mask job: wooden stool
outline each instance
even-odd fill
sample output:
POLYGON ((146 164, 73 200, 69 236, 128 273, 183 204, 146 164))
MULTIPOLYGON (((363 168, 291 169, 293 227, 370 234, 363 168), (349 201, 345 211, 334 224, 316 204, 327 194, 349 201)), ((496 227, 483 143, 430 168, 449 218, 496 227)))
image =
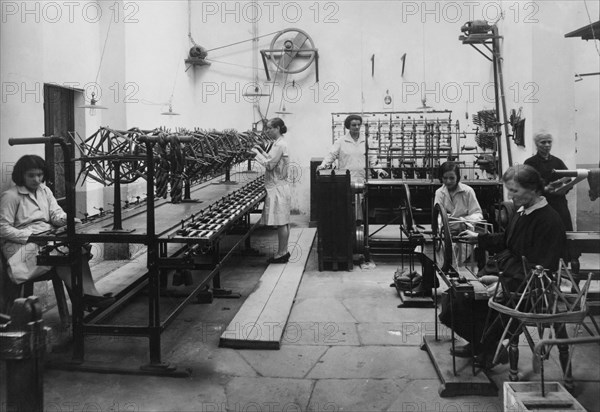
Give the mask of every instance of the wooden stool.
POLYGON ((54 268, 46 273, 36 278, 26 282, 20 285, 16 285, 9 277, 7 271, 7 262, 3 254, 0 253, 1 264, 0 265, 0 284, 1 288, 0 305, 0 312, 9 313, 12 305, 15 299, 21 297, 28 297, 33 295, 34 291, 34 283, 42 281, 52 281, 54 291, 58 310, 61 321, 61 325, 64 329, 70 327, 71 321, 70 315, 67 303, 62 280, 58 276, 54 268))
POLYGON ((50 271, 32 280, 23 283, 22 288, 22 293, 23 297, 28 297, 34 295, 34 283, 42 281, 52 281, 57 307, 61 322, 61 326, 64 328, 70 327, 71 321, 69 310, 64 289, 63 282, 57 274, 54 268, 50 270, 50 271))

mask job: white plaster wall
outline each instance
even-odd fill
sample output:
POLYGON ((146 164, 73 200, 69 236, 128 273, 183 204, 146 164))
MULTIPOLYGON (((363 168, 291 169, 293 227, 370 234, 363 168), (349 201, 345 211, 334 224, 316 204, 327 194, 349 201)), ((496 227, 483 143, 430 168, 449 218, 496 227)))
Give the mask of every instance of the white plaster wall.
POLYGON ((5 10, 5 5, 1 3, 2 9, 2 23, 0 29, 1 46, 0 51, 0 76, 2 89, 0 117, 0 144, 2 175, 0 182, 3 191, 10 185, 11 179, 12 166, 20 156, 29 153, 43 154, 42 146, 29 149, 19 146, 9 148, 8 139, 12 137, 41 136, 44 130, 43 126, 42 87, 41 83, 43 76, 43 54, 40 46, 43 42, 43 27, 31 19, 33 23, 22 23, 23 18, 19 13, 13 16, 5 15, 11 10, 5 10), (21 39, 17 43, 14 39, 21 39))
MULTIPOLYGON (((575 100, 574 104, 575 162, 569 167, 586 168, 600 168, 600 75, 582 77, 583 80, 574 83, 575 100)), ((577 213, 575 223, 578 230, 600 230, 600 200, 591 202, 588 195, 589 186, 583 181, 576 188, 571 196, 576 197, 577 213)), ((573 63, 574 73, 595 73, 600 72, 600 41, 583 41, 579 39, 564 39, 570 42, 573 49, 573 63)), ((589 18, 584 6, 580 4, 574 17, 574 29, 589 24, 589 18)), ((596 2, 587 2, 588 10, 593 19, 600 14, 600 4, 596 2)))
MULTIPOLYGON (((382 111, 386 89, 394 98, 394 111, 413 110, 421 105, 421 96, 425 93, 428 104, 438 110, 449 109, 465 130, 471 129, 471 116, 479 110, 493 108, 492 65, 476 51, 458 40, 461 25, 470 20, 496 20, 503 11, 503 18, 498 21, 502 42, 507 110, 522 108, 526 123, 526 148, 511 147, 514 162, 521 162, 533 153, 531 135, 537 128, 546 127, 558 137, 554 151, 569 165, 598 162, 598 155, 578 148, 597 144, 598 118, 587 101, 597 99, 597 77, 574 83, 574 71, 597 72, 598 59, 592 42, 564 38, 564 34, 588 23, 582 1, 515 2, 511 1, 468 2, 351 1, 321 2, 257 2, 260 15, 256 20, 260 36, 293 26, 309 33, 319 51, 319 83, 315 83, 315 65, 301 74, 275 77, 276 85, 268 84, 259 57, 258 76, 262 92, 274 88, 274 99, 260 98, 260 110, 271 118, 280 107, 283 81, 295 81, 297 98, 290 88, 286 109, 294 114, 282 116, 289 127, 289 145, 293 160, 302 170, 294 186, 294 209, 309 214, 309 184, 308 167, 310 158, 324 155, 331 142, 331 113, 345 111, 382 111), (401 54, 407 53, 405 73, 401 78, 401 54), (375 54, 375 75, 371 75, 371 55, 375 54), (576 132, 579 140, 573 145, 576 132)), ((139 2, 79 2, 72 20, 34 22, 30 16, 15 15, 3 5, 1 36, 2 119, 1 130, 2 189, 6 188, 9 163, 24 153, 43 149, 8 148, 7 137, 39 136, 43 131, 42 83, 74 83, 80 89, 95 79, 109 25, 110 29, 98 82, 102 92, 100 103, 110 109, 93 116, 77 113, 76 126, 87 137, 102 125, 117 129, 167 127, 247 130, 259 118, 251 99, 241 95, 251 87, 254 78, 252 42, 247 42, 208 53, 212 66, 186 68, 183 61, 192 45, 188 37, 188 2, 180 0, 139 2), (80 17, 87 6, 90 16, 95 5, 101 6, 102 18, 95 23, 80 17), (169 99, 180 116, 161 116, 169 99), (39 83, 39 101, 25 92, 39 83), (25 83, 14 95, 10 86, 25 83)), ((252 38, 253 3, 246 1, 195 1, 191 2, 191 33, 196 43, 211 49, 252 38)), ((111 191, 96 185, 88 185, 88 209, 112 201, 111 191)), ((146 192, 142 181, 125 190, 128 197, 146 192)), ((274 34, 260 39, 259 49, 267 49, 274 34)), ((598 5, 588 1, 593 17, 598 15, 598 5)))
MULTIPOLYGON (((575 169, 578 164, 585 163, 597 164, 600 157, 598 142, 599 119, 598 121, 600 91, 598 84, 598 77, 587 77, 583 82, 575 82, 574 74, 580 72, 598 72, 600 68, 598 51, 594 47, 593 41, 587 43, 580 38, 565 38, 564 35, 590 23, 583 1, 540 3, 540 21, 534 29, 533 44, 533 70, 535 82, 539 88, 539 100, 533 107, 533 132, 539 129, 546 129, 554 135, 553 154, 561 158, 569 168, 575 169)), ((572 213, 579 209, 577 190, 572 190, 567 196, 575 227, 578 231, 590 228, 577 227, 577 213, 572 213)), ((587 2, 591 18, 598 17, 598 2, 587 2)), ((530 138, 528 150, 524 153, 525 158, 535 152, 534 145, 530 138)), ((599 202, 594 202, 597 211, 599 202)), ((587 181, 579 184, 587 186, 587 181)))
MULTIPOLYGON (((469 119, 474 110, 492 107, 491 101, 486 102, 483 95, 486 84, 492 80, 490 65, 470 47, 461 45, 458 38, 463 20, 446 23, 441 5, 423 10, 420 3, 381 1, 365 2, 344 1, 315 3, 305 2, 277 2, 270 11, 265 2, 257 2, 262 16, 258 19, 259 35, 291 27, 297 27, 309 33, 319 51, 319 83, 315 82, 315 66, 301 74, 277 77, 274 96, 269 106, 267 97, 260 100, 261 111, 272 118, 281 106, 282 83, 294 80, 299 98, 292 91, 284 107, 294 115, 284 115, 289 131, 289 143, 292 159, 301 169, 301 175, 295 184, 294 207, 302 213, 309 213, 309 183, 308 168, 310 157, 324 156, 331 142, 331 113, 343 111, 381 111, 386 90, 394 97, 394 110, 413 110, 421 105, 421 95, 426 94, 428 104, 440 110, 446 109, 455 110, 455 118, 464 118, 465 111, 469 111, 469 119), (407 53, 405 76, 401 78, 401 55, 407 53), (375 54, 375 74, 371 74, 371 57, 375 54)), ((209 53, 209 57, 214 63, 208 68, 189 69, 186 87, 194 93, 194 107, 199 111, 194 120, 200 120, 203 127, 247 129, 256 118, 250 103, 240 96, 253 78, 251 42, 209 53), (247 67, 233 66, 233 62, 247 67)), ((252 23, 245 13, 248 2, 230 3, 193 2, 193 35, 197 42, 209 49, 250 38, 252 23)), ((269 90, 272 85, 264 83, 266 76, 259 60, 259 76, 262 90, 269 90)), ((260 40, 259 47, 267 50, 273 35, 260 40)), ((464 17, 468 15, 467 10, 459 10, 464 17)))
MULTIPOLYGON (((577 135, 576 146, 576 164, 593 164, 598 167, 600 152, 600 75, 582 77, 583 80, 577 82, 573 81, 575 100, 574 107, 575 131, 577 135)), ((600 41, 584 41, 579 38, 569 38, 564 40, 573 50, 573 73, 594 73, 600 71, 600 41)), ((590 23, 583 1, 579 3, 573 15, 572 28, 576 29, 590 23)), ((596 21, 600 13, 600 3, 587 1, 587 5, 592 21, 596 21)))

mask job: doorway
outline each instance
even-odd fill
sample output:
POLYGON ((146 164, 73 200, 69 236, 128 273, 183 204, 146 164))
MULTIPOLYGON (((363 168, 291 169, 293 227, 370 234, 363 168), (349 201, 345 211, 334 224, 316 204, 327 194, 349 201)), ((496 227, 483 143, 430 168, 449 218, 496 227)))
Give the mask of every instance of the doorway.
MULTIPOLYGON (((71 89, 49 84, 44 84, 44 132, 45 136, 60 136, 70 141, 69 132, 73 133, 75 129, 74 118, 74 99, 75 91, 71 89)), ((63 152, 59 144, 45 146, 45 157, 48 169, 48 174, 46 177, 46 184, 53 192, 60 206, 68 213, 66 202, 66 193, 65 180, 64 159, 63 152)), ((73 146, 71 142, 69 145, 71 153, 71 158, 73 155, 73 146)))

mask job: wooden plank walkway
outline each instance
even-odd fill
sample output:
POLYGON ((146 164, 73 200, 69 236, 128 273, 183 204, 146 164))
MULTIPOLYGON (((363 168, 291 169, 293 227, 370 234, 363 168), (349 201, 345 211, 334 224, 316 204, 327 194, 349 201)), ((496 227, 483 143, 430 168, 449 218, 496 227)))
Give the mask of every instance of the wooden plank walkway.
POLYGON ((316 228, 295 228, 290 230, 289 249, 292 256, 287 264, 270 264, 262 276, 256 290, 250 294, 234 318, 220 337, 220 346, 225 347, 243 349, 279 349, 285 328, 304 270, 316 233, 316 228))

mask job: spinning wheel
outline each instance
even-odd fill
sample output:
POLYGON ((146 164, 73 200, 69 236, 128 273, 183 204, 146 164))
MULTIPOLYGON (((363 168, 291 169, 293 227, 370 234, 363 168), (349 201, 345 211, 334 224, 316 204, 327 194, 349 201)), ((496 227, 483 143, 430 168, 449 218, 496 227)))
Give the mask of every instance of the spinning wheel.
MULTIPOLYGON (((577 284, 561 258, 559 270, 557 275, 551 275, 542 266, 537 266, 529 272, 516 292, 509 292, 501 277, 500 283, 504 297, 499 297, 499 288, 497 287, 493 297, 488 303, 489 307, 494 309, 495 319, 488 318, 482 341, 488 336, 497 335, 498 331, 502 331, 492 363, 497 363, 504 339, 509 339, 510 381, 518 381, 518 350, 520 334, 524 334, 532 352, 534 349, 534 338, 527 327, 536 327, 540 339, 544 339, 545 330, 552 334, 554 328, 554 337, 563 339, 567 337, 566 323, 575 325, 573 336, 577 336, 581 327, 585 328, 589 333, 594 334, 584 322, 585 317, 588 316, 587 301, 587 296, 591 282, 591 273, 582 288, 577 287, 577 292, 573 294, 564 293, 560 288, 561 278, 564 272, 572 284, 577 284)), ((559 352, 559 357, 565 380, 565 385, 568 389, 573 387, 573 380, 571 374, 571 361, 572 353, 566 343, 558 344, 559 352)), ((542 369, 542 389, 544 384, 543 367, 542 369)), ((597 331, 598 326, 590 316, 597 331)), ((548 353, 543 353, 542 358, 547 357, 548 353)))
POLYGON ((453 261, 453 249, 452 238, 449 225, 448 215, 444 207, 440 204, 436 204, 433 210, 432 223, 432 227, 434 247, 434 257, 436 262, 443 272, 447 272, 452 267, 453 261))

